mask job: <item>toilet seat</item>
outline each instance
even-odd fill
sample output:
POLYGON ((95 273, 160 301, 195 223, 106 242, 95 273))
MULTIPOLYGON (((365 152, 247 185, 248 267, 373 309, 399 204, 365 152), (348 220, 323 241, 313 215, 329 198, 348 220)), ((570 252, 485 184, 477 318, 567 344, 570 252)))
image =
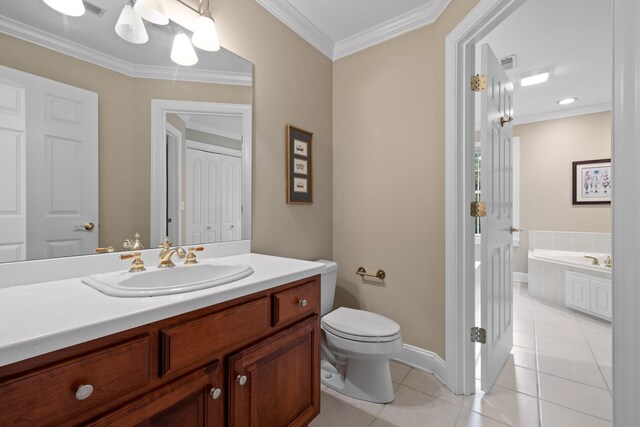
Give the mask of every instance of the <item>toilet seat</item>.
POLYGON ((322 327, 325 331, 342 338, 354 341, 363 342, 388 342, 396 340, 400 338, 400 327, 396 322, 381 315, 362 310, 358 310, 342 307, 324 316, 321 321, 322 327))

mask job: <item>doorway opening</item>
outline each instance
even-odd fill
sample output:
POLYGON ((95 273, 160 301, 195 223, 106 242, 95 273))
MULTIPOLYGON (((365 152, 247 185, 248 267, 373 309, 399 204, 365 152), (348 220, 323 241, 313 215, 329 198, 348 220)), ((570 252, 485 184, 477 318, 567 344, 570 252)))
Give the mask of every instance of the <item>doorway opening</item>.
MULTIPOLYGON (((475 390, 475 368, 474 345, 467 342, 470 327, 476 323, 476 307, 475 292, 469 292, 474 286, 476 276, 474 267, 476 258, 472 241, 476 226, 468 215, 468 203, 474 199, 473 177, 471 173, 475 160, 473 150, 468 146, 462 146, 454 141, 473 141, 474 127, 469 126, 469 117, 474 113, 469 103, 473 101, 474 94, 462 93, 459 88, 468 88, 468 77, 477 73, 475 63, 475 48, 502 22, 525 2, 521 1, 483 1, 449 36, 447 40, 448 59, 447 66, 455 78, 447 80, 447 115, 449 122, 447 133, 447 169, 458 177, 452 180, 448 171, 448 189, 458 196, 448 199, 448 216, 457 218, 447 223, 447 317, 447 359, 448 386, 457 393, 472 394, 475 390), (464 305, 465 310, 455 310, 455 303, 464 305), (451 119, 450 114, 457 115, 455 119, 451 119)), ((531 313, 549 311, 554 307, 544 305, 541 301, 538 307, 528 294, 528 289, 523 285, 517 285, 514 289, 514 310, 529 308, 531 313)), ((515 122, 516 134, 519 125, 533 126, 535 122, 560 122, 560 117, 541 116, 536 120, 527 120, 518 125, 518 119, 522 120, 522 100, 515 94, 515 122)), ((591 110, 585 109, 565 116, 583 117, 592 122, 595 116, 610 114, 601 112, 610 109, 610 100, 605 107, 600 105, 591 110)), ((527 254, 519 260, 517 254, 514 260, 516 280, 523 282, 527 280, 527 254)), ((582 323, 578 316, 582 315, 561 306, 561 314, 575 316, 576 325, 584 330, 583 323, 590 323, 601 325, 592 317, 585 317, 582 323)), ((600 372, 602 390, 611 397, 610 386, 601 365, 597 361, 594 351, 587 347, 596 362, 594 365, 600 372)), ((530 229, 522 233, 520 247, 516 250, 528 254, 529 249, 527 239, 530 229)), ((570 196, 565 194, 565 202, 569 208, 584 214, 584 208, 572 206, 570 196)), ((548 337, 543 336, 544 325, 537 335, 531 328, 534 347, 538 336, 545 342, 548 337)), ((590 414, 585 411, 586 415, 597 416, 603 420, 610 419, 611 407, 609 402, 608 413, 590 414)), ((527 336, 517 333, 515 346, 527 349, 522 339, 527 336)), ((611 54, 611 36, 613 32, 610 27, 607 31, 608 43, 605 39, 605 44, 611 54)), ((514 326, 521 330, 531 325, 516 319, 514 326)), ((556 152, 551 151, 544 154, 551 160, 558 156, 556 152)), ((525 207, 530 205, 530 199, 523 199, 523 220, 525 207)), ((546 375, 553 376, 552 380, 560 377, 544 373, 545 382, 549 382, 546 375)), ((501 53, 497 57, 510 56, 513 52, 501 53)), ((589 155, 583 148, 576 155, 589 155)), ((605 14, 600 14, 601 19, 610 23, 605 14)), ((610 151, 611 143, 610 138, 605 143, 610 151)), ((567 186, 572 182, 570 178, 562 185, 567 186)), ((610 119, 606 133, 610 133, 611 126, 610 119)), ((552 231, 573 231, 577 233, 575 229, 561 230, 552 231)), ((594 252, 596 248, 592 246, 588 251, 594 252)), ((565 169, 571 171, 571 163, 565 169)), ((607 252, 607 248, 600 248, 603 252, 607 252)), ((538 0, 530 0, 526 3, 532 3, 538 0)), ((529 154, 523 153, 521 159, 529 154)), ((535 388, 540 386, 534 381, 535 388)), ((521 139, 521 145, 527 143, 521 139)), ((531 367, 538 368, 537 363, 531 367)), ((546 189, 539 191, 544 194, 546 189)), ((610 214, 607 219, 610 224, 610 214)), ((589 340, 585 334, 584 339, 589 340)))

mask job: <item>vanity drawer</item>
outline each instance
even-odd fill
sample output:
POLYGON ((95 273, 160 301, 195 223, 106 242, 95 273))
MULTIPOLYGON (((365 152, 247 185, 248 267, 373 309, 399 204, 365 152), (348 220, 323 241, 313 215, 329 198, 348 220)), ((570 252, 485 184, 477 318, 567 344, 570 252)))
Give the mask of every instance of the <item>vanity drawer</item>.
POLYGON ((273 326, 277 326, 305 316, 314 313, 319 313, 320 303, 320 285, 319 280, 315 279, 288 290, 273 294, 273 326))
POLYGON ((145 335, 114 346, 47 367, 4 383, 0 384, 0 425, 58 425, 63 421, 100 405, 106 408, 110 407, 110 403, 127 393, 142 387, 150 382, 150 335, 145 335), (94 387, 92 393, 80 401, 76 396, 77 392, 82 385, 94 387))
POLYGON ((204 364, 211 361, 216 354, 230 347, 244 344, 268 331, 270 314, 268 295, 264 297, 194 320, 160 330, 160 352, 159 375, 164 376, 170 371, 175 372, 188 367, 195 367, 199 364, 204 364))

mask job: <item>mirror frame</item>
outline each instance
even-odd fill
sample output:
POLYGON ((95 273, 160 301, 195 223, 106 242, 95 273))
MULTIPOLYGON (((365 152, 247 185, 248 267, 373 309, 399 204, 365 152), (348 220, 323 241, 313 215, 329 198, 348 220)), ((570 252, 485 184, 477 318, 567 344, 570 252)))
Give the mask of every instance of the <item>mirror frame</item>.
POLYGON ((150 192, 150 247, 157 247, 164 238, 164 227, 166 223, 166 210, 165 206, 166 194, 166 182, 167 178, 164 169, 166 154, 164 136, 166 132, 165 118, 167 113, 185 114, 214 114, 241 117, 242 121, 242 217, 242 235, 241 240, 250 240, 251 236, 252 188, 252 104, 236 104, 190 101, 151 99, 151 143, 150 192), (157 179, 160 175, 163 179, 157 179))

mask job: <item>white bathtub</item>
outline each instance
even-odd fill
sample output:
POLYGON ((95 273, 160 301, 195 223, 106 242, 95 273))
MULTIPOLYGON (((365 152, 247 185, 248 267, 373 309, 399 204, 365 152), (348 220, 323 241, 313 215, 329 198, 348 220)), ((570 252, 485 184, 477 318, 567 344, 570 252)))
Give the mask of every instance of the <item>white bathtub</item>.
POLYGON ((530 295, 545 301, 563 306, 566 306, 565 295, 565 283, 566 271, 571 271, 598 278, 611 279, 611 269, 604 266, 604 261, 608 254, 565 251, 542 249, 535 249, 528 252, 528 287, 530 295), (584 257, 588 255, 597 257, 601 266, 592 266, 592 260, 584 257))

